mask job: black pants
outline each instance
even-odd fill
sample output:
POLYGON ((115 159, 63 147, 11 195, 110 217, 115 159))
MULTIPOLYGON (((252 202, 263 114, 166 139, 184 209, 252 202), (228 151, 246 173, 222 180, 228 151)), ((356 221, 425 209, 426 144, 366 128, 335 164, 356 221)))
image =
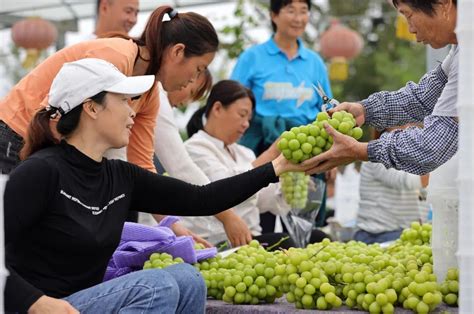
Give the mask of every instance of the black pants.
POLYGON ((136 211, 129 210, 126 220, 128 222, 133 222, 137 223, 138 221, 138 217, 139 213, 140 212, 136 211))
POLYGON ((23 146, 23 138, 14 131, 4 122, 0 120, 0 170, 2 174, 9 174, 20 162, 19 154, 23 146))
MULTIPOLYGON (((272 234, 270 230, 274 230, 275 226, 275 222, 276 216, 269 212, 266 212, 268 213, 260 214, 260 224, 265 235, 266 234, 272 234)), ((329 235, 318 229, 313 229, 312 233, 310 240, 310 244, 311 243, 321 242, 324 238, 330 238, 329 235)), ((288 231, 285 225, 282 222, 282 227, 284 232, 287 233, 288 231)))
MULTIPOLYGON (((287 233, 265 233, 261 235, 252 238, 257 240, 261 243, 268 243, 267 247, 277 243, 283 238, 289 236, 287 233)), ((314 229, 312 232, 309 243, 316 243, 321 242, 325 238, 330 238, 327 234, 320 230, 314 229)), ((291 237, 284 241, 272 250, 276 250, 280 248, 287 249, 291 247, 296 247, 296 244, 291 237)))

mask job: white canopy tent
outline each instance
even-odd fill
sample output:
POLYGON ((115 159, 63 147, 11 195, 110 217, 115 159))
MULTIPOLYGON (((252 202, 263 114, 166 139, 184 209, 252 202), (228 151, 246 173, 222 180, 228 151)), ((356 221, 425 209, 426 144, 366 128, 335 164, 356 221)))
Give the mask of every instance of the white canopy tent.
MULTIPOLYGON (((9 28, 17 21, 30 16, 38 16, 48 20, 54 24, 58 30, 58 39, 56 44, 57 48, 62 48, 65 43, 65 34, 67 31, 78 32, 78 21, 82 19, 95 18, 97 1, 95 0, 0 0, 0 29, 9 28)), ((189 8, 208 5, 219 4, 226 2, 235 2, 235 0, 140 0, 140 12, 149 12, 162 5, 170 5, 177 8, 189 8)))

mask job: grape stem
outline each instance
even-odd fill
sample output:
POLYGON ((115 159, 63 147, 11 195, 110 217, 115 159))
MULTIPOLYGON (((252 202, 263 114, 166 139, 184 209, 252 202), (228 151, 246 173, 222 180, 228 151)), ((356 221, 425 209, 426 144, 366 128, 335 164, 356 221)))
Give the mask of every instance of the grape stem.
POLYGON ((218 252, 220 252, 224 249, 228 247, 229 245, 227 241, 226 241, 220 245, 217 249, 218 252))
POLYGON ((318 250, 315 254, 310 257, 310 259, 311 259, 316 256, 324 249, 328 246, 326 245, 324 246, 318 250))
POLYGON ((278 242, 266 248, 267 251, 269 251, 278 246, 283 242, 287 240, 288 238, 289 240, 289 236, 285 236, 287 237, 282 237, 278 242))

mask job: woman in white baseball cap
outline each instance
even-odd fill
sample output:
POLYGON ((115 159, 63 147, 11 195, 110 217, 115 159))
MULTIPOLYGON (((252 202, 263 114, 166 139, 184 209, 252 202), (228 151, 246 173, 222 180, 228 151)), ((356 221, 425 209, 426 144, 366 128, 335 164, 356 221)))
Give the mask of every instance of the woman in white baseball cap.
POLYGON ((206 289, 203 278, 195 268, 187 264, 180 264, 161 269, 140 270, 106 282, 101 283, 109 260, 119 243, 126 216, 130 210, 138 208, 145 212, 168 215, 194 216, 213 215, 240 203, 270 183, 278 181, 278 175, 287 171, 305 171, 305 168, 288 162, 283 156, 245 173, 203 186, 192 185, 173 178, 158 175, 125 161, 102 158, 106 150, 127 145, 135 114, 129 105, 130 97, 146 92, 153 84, 153 76, 127 77, 107 61, 92 58, 65 63, 53 81, 49 95, 49 105, 37 113, 30 124, 24 152, 26 158, 11 174, 6 186, 4 198, 6 262, 9 273, 5 289, 6 312, 57 313, 145 313, 203 313, 205 309, 206 289), (52 134, 49 123, 52 117, 59 120, 56 128, 62 139, 59 143, 52 134))
MULTIPOLYGON (((0 102, 0 173, 10 173, 20 162, 19 153, 27 136, 28 125, 36 112, 48 105, 48 95, 53 79, 64 63, 71 62, 84 58, 99 58, 114 64, 121 72, 128 76, 144 75, 146 74, 155 75, 156 81, 160 82, 166 91, 174 91, 183 89, 191 82, 195 81, 200 73, 204 72, 218 50, 218 38, 214 27, 205 17, 193 12, 179 13, 170 6, 160 6, 151 13, 142 35, 138 38, 105 38, 82 42, 54 53, 24 77, 0 102)), ((132 101, 131 106, 136 113, 135 124, 127 147, 119 151, 108 152, 108 158, 125 160, 156 173, 153 160, 154 152, 154 131, 159 110, 158 88, 156 84, 139 99, 132 101)), ((175 223, 172 230, 179 235, 190 234, 188 230, 179 227, 179 223, 175 223)), ((130 212, 129 221, 138 221, 138 212, 130 212)), ((202 239, 194 238, 204 243, 202 239)))

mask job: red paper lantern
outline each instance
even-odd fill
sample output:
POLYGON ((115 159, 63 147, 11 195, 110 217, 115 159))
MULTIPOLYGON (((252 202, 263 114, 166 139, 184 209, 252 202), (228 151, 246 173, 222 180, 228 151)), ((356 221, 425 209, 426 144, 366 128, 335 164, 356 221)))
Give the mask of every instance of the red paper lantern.
POLYGON ((38 17, 34 18, 29 18, 16 22, 13 26, 11 30, 12 39, 17 46, 27 49, 36 49, 40 50, 48 47, 57 40, 57 30, 55 26, 50 22, 38 17))
POLYGON ((363 39, 358 33, 342 25, 337 21, 333 21, 331 26, 321 35, 320 42, 320 51, 323 56, 327 58, 342 57, 349 59, 356 57, 361 51, 363 47, 363 39))

